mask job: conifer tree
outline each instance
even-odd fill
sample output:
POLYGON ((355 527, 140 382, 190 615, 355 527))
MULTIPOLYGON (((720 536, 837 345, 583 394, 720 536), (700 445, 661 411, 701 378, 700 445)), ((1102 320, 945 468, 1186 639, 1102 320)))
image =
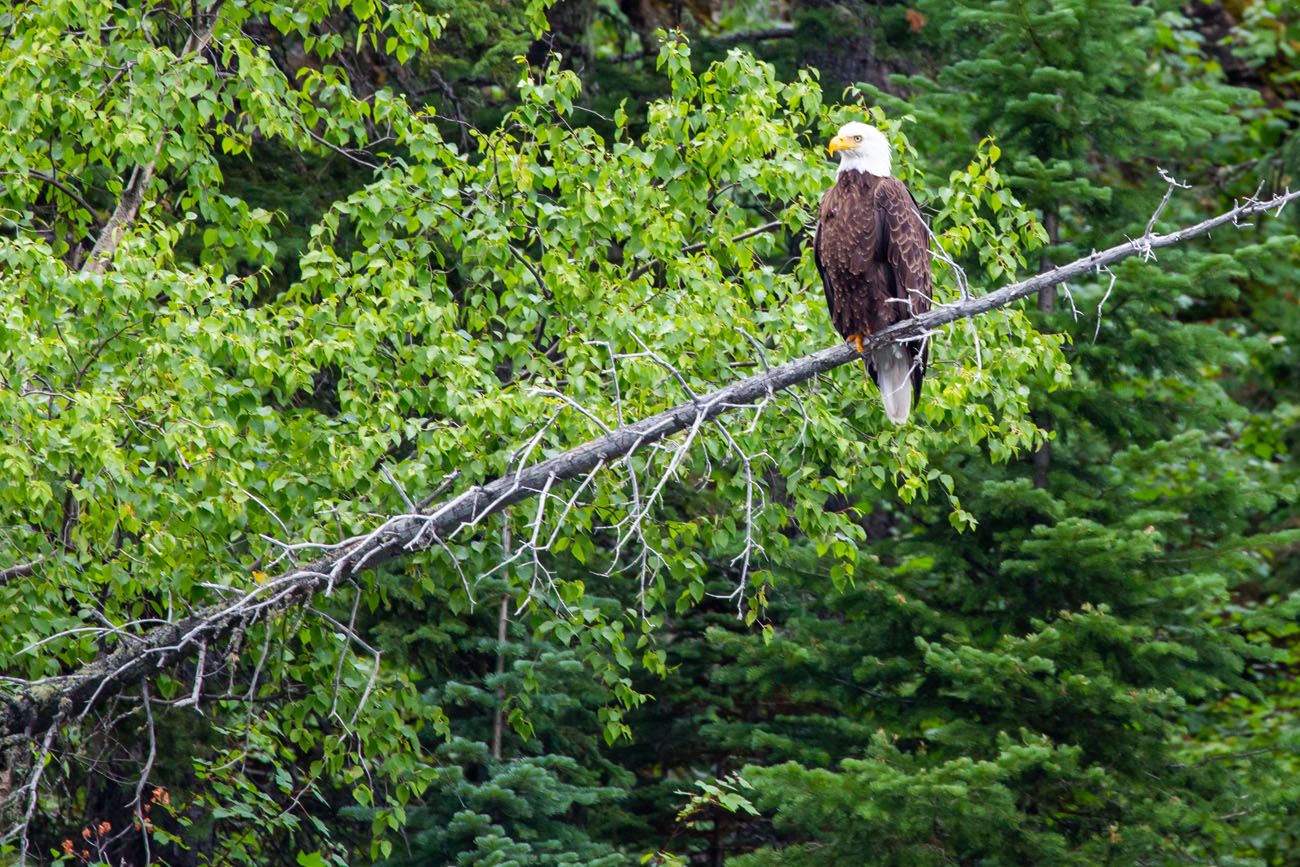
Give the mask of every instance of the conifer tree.
MULTIPOLYGON (((1256 581, 1279 537, 1262 531, 1294 495, 1276 455, 1246 447, 1232 434, 1250 418, 1230 390, 1244 361, 1236 335, 1201 319, 1207 307, 1236 294, 1235 284, 1292 248, 1290 239, 1269 238, 1234 253, 1181 252, 1162 257, 1158 269, 1137 262, 1075 286, 1046 324, 1072 335, 1070 387, 1037 398, 1053 417, 1056 439, 1048 488, 1035 488, 1030 466, 991 466, 986 456, 958 449, 941 466, 972 499, 979 527, 955 534, 935 509, 885 502, 858 489, 848 499, 872 534, 851 582, 837 591, 823 551, 807 548, 805 568, 781 571, 771 641, 716 628, 704 639, 710 650, 683 649, 685 659, 703 659, 729 701, 705 704, 699 753, 726 754, 718 774, 743 769, 753 803, 774 818, 769 828, 716 805, 725 851, 758 850, 727 864, 854 864, 870 851, 873 864, 1133 863, 1199 857, 1247 859, 1268 851, 1240 835, 1254 813, 1294 801, 1294 787, 1271 792, 1230 764, 1184 749, 1210 708, 1237 695, 1258 701, 1259 668, 1274 656, 1247 621, 1224 619, 1232 600, 1256 581)), ((923 5, 927 23, 918 39, 936 53, 934 83, 911 78, 912 99, 882 101, 919 119, 911 135, 924 162, 941 168, 960 160, 961 143, 986 134, 998 138, 1007 182, 1042 213, 1061 261, 1123 225, 1139 233, 1164 191, 1155 166, 1201 183, 1211 179, 1210 148, 1240 134, 1230 107, 1247 99, 1172 48, 1197 41, 1174 9, 1086 0, 1060 3, 998 2, 923 5)), ((1280 779, 1267 746, 1256 779, 1280 779)), ((1254 622, 1276 623, 1289 608, 1257 609, 1254 622)), ((1002 277, 997 263, 980 276, 1002 277)))
MULTIPOLYGON (((404 839, 384 865, 512 865, 542 867, 564 864, 621 867, 634 863, 612 844, 617 831, 632 822, 622 806, 632 775, 602 754, 601 711, 610 699, 577 649, 565 647, 546 632, 537 632, 538 618, 516 614, 509 582, 499 575, 476 583, 475 592, 486 604, 466 607, 457 587, 414 593, 400 581, 390 584, 391 609, 368 626, 375 641, 409 670, 423 702, 438 710, 439 722, 420 734, 433 772, 408 805, 404 839)), ((382 812, 353 806, 341 810, 341 820, 383 821, 382 812)))
MULTIPOLYGON (((593 44, 631 4, 565 3, 566 36, 585 62, 516 69, 508 54, 547 45, 537 25, 549 3, 371 2, 114 4, 53 0, 0 13, 0 106, 11 118, 0 242, 0 460, 18 484, 0 482, 5 707, 60 684, 168 620, 233 600, 261 600, 224 636, 147 672, 79 719, 62 705, 43 745, 16 733, 5 744, 2 857, 43 851, 116 863, 619 865, 642 862, 708 864, 1290 863, 1299 837, 1296 504, 1300 473, 1294 225, 1277 221, 1079 281, 1036 322, 1014 308, 941 333, 914 425, 884 427, 855 366, 778 396, 730 429, 669 441, 442 538, 428 552, 336 577, 304 604, 273 571, 344 546, 431 491, 478 483, 690 398, 752 366, 808 353, 832 341, 806 242, 817 196, 834 175, 821 150, 827 132, 865 107, 838 105, 841 86, 795 67, 811 42, 861 46, 868 85, 903 70, 868 110, 897 144, 896 168, 927 204, 939 244, 984 288, 1143 227, 1165 191, 1157 166, 1188 182, 1163 215, 1182 222, 1295 170, 1293 28, 1282 3, 1260 0, 1226 29, 1188 20, 1173 0, 687 4, 705 30, 792 8, 799 36, 763 44, 789 66, 783 75, 712 31, 707 54, 674 37, 636 66, 593 44), (1055 427, 1052 462, 1032 467, 1032 406, 1055 427)), ((958 292, 952 270, 936 266, 947 298, 958 292)))

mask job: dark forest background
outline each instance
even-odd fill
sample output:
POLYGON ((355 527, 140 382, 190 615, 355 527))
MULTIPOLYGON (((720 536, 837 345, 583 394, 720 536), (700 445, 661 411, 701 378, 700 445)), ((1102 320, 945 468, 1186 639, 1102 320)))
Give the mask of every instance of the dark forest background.
MULTIPOLYGON (((633 577, 611 566, 614 514, 593 506, 545 568, 564 605, 527 609, 528 568, 489 569, 530 534, 530 511, 462 542, 454 571, 441 552, 381 571, 356 593, 318 602, 328 621, 297 608, 239 638, 202 714, 182 703, 196 680, 194 663, 167 671, 138 702, 59 742, 28 828, 34 861, 125 864, 688 865, 1300 864, 1300 324, 1297 214, 1291 210, 1050 291, 986 328, 978 414, 944 385, 971 370, 968 347, 927 385, 919 433, 885 433, 874 393, 856 370, 807 390, 814 432, 798 462, 763 464, 765 559, 738 611, 734 589, 745 491, 696 464, 665 487, 652 541, 667 555, 647 616, 633 577), (370 689, 368 652, 345 665, 331 648, 342 623, 381 658, 384 676, 370 689), (340 679, 369 709, 336 715, 340 679)), ((807 290, 762 320, 778 336, 790 321, 809 349, 834 342, 805 253, 832 105, 887 119, 901 169, 936 226, 967 226, 954 251, 979 292, 1140 234, 1176 178, 1160 227, 1191 223, 1300 178, 1300 9, 1285 0, 561 0, 555 4, 420 0, 439 32, 387 22, 399 40, 367 39, 360 5, 227 3, 260 66, 225 61, 242 99, 317 76, 318 136, 276 133, 274 111, 246 129, 219 109, 196 122, 192 165, 163 149, 142 225, 172 240, 128 245, 115 272, 143 287, 121 304, 155 311, 172 289, 157 269, 215 276, 183 299, 201 326, 158 318, 159 345, 200 347, 227 386, 189 369, 189 348, 147 356, 179 367, 174 382, 112 386, 192 395, 194 419, 210 405, 241 417, 228 441, 176 439, 191 457, 242 467, 238 485, 285 514, 334 493, 372 498, 343 522, 401 508, 347 467, 397 465, 442 442, 441 462, 397 476, 421 496, 463 462, 467 478, 491 477, 533 430, 503 384, 566 363, 579 390, 581 343, 555 323, 619 331, 695 264, 646 267, 647 300, 615 308, 618 281, 602 284, 568 312, 555 300, 598 270, 547 268, 545 233, 500 229, 498 255, 469 253, 483 227, 467 194, 478 167, 578 141, 592 155, 619 141, 648 156, 545 200, 559 205, 605 195, 590 223, 631 226, 602 269, 778 219, 786 228, 743 255, 728 247, 683 283, 700 301, 645 327, 655 347, 707 329, 709 282, 760 269, 807 290), (425 279, 365 262, 425 237, 428 247, 381 261, 439 257, 462 315, 446 327, 504 347, 515 329, 538 349, 479 358, 468 348, 430 359, 438 374, 392 374, 437 406, 366 377, 365 366, 383 369, 383 334, 444 328, 396 286, 425 279), (674 110, 717 90, 770 95, 774 117, 801 103, 786 81, 820 94, 787 138, 738 95, 672 140, 674 110), (259 351, 257 315, 284 305, 282 348, 327 318, 354 334, 310 363, 259 351), (402 197, 450 184, 458 222, 408 231, 402 197), (408 129, 382 142, 380 107, 393 99, 419 110, 441 149, 429 156, 408 129), (348 420, 371 407, 410 422, 369 451, 348 420), (500 434, 479 453, 436 425, 451 416, 500 434), (683 156, 717 133, 718 168, 683 156), (749 139, 748 174, 726 175, 737 141, 749 139), (512 242, 538 263, 511 284, 512 242), (492 319, 536 278, 542 295, 492 319), (674 200, 651 207, 641 170, 674 200), (371 290, 386 306, 349 312, 371 290), (401 173, 428 163, 427 182, 401 173)), ((7 388, 18 394, 22 370, 65 363, 55 324, 92 321, 107 282, 60 307, 126 180, 128 159, 92 178, 99 154, 154 148, 154 141, 68 146, 112 71, 64 85, 78 98, 46 108, 6 87, 11 145, 5 171, 54 177, 78 205, 47 184, 10 189, 3 269, 15 288, 10 319, 7 388)), ((93 478, 182 476, 172 464, 101 460, 86 474, 71 454, 119 447, 73 430, 0 458, 11 478, 52 479, 44 500, 0 483, 8 566, 42 554, 43 566, 4 581, 6 676, 45 677, 99 652, 88 638, 20 650, 137 597, 136 618, 206 592, 201 575, 163 593, 92 541, 76 549, 67 510, 93 478)), ((227 528, 284 536, 256 505, 210 479, 192 489, 214 499, 183 521, 248 581, 265 579, 265 553, 227 528)), ((80 3, 60 2, 41 21, 22 4, 4 3, 6 75, 82 32, 80 3)), ((183 506, 123 496, 102 539, 149 546, 136 516, 183 506)), ((523 201, 554 171, 586 172, 578 149, 500 196, 523 201)), ((287 535, 324 540, 338 517, 321 506, 287 535)), ((794 413, 759 434, 781 452, 802 436, 794 413)), ((177 575, 209 554, 153 541, 177 575)), ((11 749, 7 775, 29 771, 37 741, 11 749)), ((17 397, 0 405, 13 431, 26 430, 17 397)), ((721 367, 706 375, 721 383, 753 370, 721 367)), ((704 344, 681 354, 706 367, 704 344)))

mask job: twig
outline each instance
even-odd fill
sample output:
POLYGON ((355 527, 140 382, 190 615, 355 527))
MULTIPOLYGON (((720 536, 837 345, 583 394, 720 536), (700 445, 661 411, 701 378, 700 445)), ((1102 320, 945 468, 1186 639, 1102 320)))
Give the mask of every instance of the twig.
MULTIPOLYGON (((774 220, 741 233, 730 239, 731 243, 739 242, 763 233, 770 232, 780 229, 784 224, 778 220, 774 220)), ((656 264, 658 260, 650 260, 634 268, 628 275, 627 282, 633 282, 646 273, 656 264)), ((695 242, 682 248, 682 254, 689 254, 702 251, 707 247, 707 242, 695 242)))
MULTIPOLYGON (((116 695, 243 624, 307 600, 335 580, 427 548, 513 504, 538 495, 552 476, 555 484, 582 477, 584 488, 601 468, 690 428, 689 442, 703 424, 720 415, 859 359, 855 348, 837 341, 833 346, 735 382, 616 430, 523 469, 465 490, 427 514, 400 515, 389 519, 371 533, 335 544, 315 546, 323 554, 310 564, 293 568, 234 599, 207 606, 176 622, 159 625, 67 674, 12 691, 0 705, 0 738, 45 736, 46 744, 63 718, 82 718, 108 697, 116 695)), ((1125 242, 988 293, 937 309, 869 336, 863 343, 867 349, 919 337, 947 323, 980 315, 1057 285, 1153 249, 1173 246, 1257 214, 1272 213, 1300 197, 1300 192, 1287 192, 1269 199, 1245 202, 1224 213, 1177 231, 1125 242)), ((679 445, 668 469, 675 469, 685 450, 679 445)))
MULTIPOLYGON (((780 25, 775 27, 754 31, 747 31, 713 37, 704 37, 705 40, 717 45, 729 45, 750 42, 759 42, 793 37, 798 29, 791 25, 780 25)), ((658 54, 660 49, 658 45, 638 51, 622 54, 603 59, 604 62, 615 63, 631 62, 658 54)))
POLYGON ((28 576, 34 572, 40 565, 48 560, 48 556, 42 556, 27 562, 13 565, 0 571, 0 585, 5 584, 14 579, 28 576))

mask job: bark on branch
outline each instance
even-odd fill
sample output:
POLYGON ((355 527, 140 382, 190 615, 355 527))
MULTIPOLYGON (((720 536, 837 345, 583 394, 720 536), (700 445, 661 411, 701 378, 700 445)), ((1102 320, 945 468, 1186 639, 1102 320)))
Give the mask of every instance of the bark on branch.
MULTIPOLYGON (((117 205, 107 221, 81 268, 84 273, 103 274, 111 261, 124 234, 135 221, 153 175, 165 141, 165 135, 159 137, 152 159, 133 168, 117 205)), ((210 42, 224 0, 217 0, 206 14, 206 21, 200 25, 196 20, 197 29, 192 30, 177 60, 182 61, 197 52, 204 50, 210 42)))
MULTIPOLYGON (((62 721, 80 718, 109 698, 217 641, 240 625, 301 603, 364 570, 439 545, 458 530, 565 481, 593 474, 600 468, 684 430, 695 430, 711 419, 857 359, 857 353, 845 343, 836 345, 716 390, 642 420, 618 428, 597 439, 484 484, 474 486, 430 509, 389 519, 375 531, 336 546, 310 564, 290 569, 236 600, 212 605, 178 622, 154 628, 122 644, 117 651, 90 662, 67 676, 48 679, 19 688, 0 703, 0 744, 39 738, 62 721)), ((865 349, 918 336, 953 321, 974 317, 1133 256, 1151 257, 1154 250, 1175 245, 1254 215, 1276 211, 1300 196, 1296 191, 1264 201, 1252 200, 1218 216, 1168 234, 1147 234, 989 293, 937 309, 863 340, 865 349)))

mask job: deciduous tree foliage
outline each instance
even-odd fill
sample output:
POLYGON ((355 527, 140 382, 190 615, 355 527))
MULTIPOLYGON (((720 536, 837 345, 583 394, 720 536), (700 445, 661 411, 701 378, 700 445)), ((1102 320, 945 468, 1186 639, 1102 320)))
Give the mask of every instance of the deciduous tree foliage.
MULTIPOLYGON (((1294 734, 1268 712, 1285 704, 1287 572, 1270 572, 1266 554, 1284 544, 1295 475, 1285 431, 1294 389, 1261 322, 1285 283, 1293 240, 1270 236, 1121 270, 1096 322, 1109 277, 1073 289, 1082 317, 1036 324, 1012 307, 933 335, 934 366, 914 425, 889 426, 856 364, 519 504, 394 565, 347 575, 310 603, 259 608, 178 663, 37 735, 6 740, 3 820, 18 856, 118 863, 633 863, 653 851, 770 863, 842 863, 870 843, 891 864, 944 858, 1077 861, 1214 855, 1277 860, 1294 828, 1258 815, 1290 804, 1276 753, 1294 734), (1033 491, 1016 459, 1042 442, 1029 411, 1051 390, 1058 441, 1051 488, 1033 491), (1237 333, 1192 319, 1246 282, 1257 300, 1237 333), (1231 399, 1256 365, 1269 372, 1266 422, 1231 399), (724 632, 700 632, 697 610, 728 616, 724 632), (698 787, 751 762, 740 783, 698 787), (700 795, 674 829, 683 789, 700 795)), ((648 56, 660 97, 595 114, 588 83, 556 61, 518 66, 512 98, 490 127, 463 123, 499 83, 465 100, 466 76, 502 74, 501 58, 467 56, 488 18, 539 40, 546 3, 516 11, 453 3, 63 3, 0 6, 0 110, 13 134, 0 141, 0 275, 0 575, 0 651, 8 696, 58 688, 60 678, 168 620, 268 587, 275 575, 433 494, 485 481, 832 341, 806 233, 833 170, 820 149, 842 120, 866 116, 889 132, 900 172, 933 214, 940 300, 962 298, 959 264, 975 289, 1037 268, 1044 189, 1022 166, 1050 156, 988 108, 1020 96, 977 77, 946 79, 944 100, 872 109, 853 91, 836 105, 809 70, 782 74, 739 48, 706 65, 676 36, 648 56), (294 168, 317 190, 286 190, 303 225, 289 226, 252 156, 294 168), (964 90, 981 97, 934 123, 964 90)), ((1062 173, 1057 215, 1078 247, 1141 229, 1164 184, 1128 176, 1073 194, 1062 173), (1133 204, 1094 224, 1090 207, 1118 184, 1133 204)), ((1153 88, 1206 94, 1182 113, 1161 103, 1188 143, 1233 129, 1213 72, 1166 60, 1153 88)), ((1075 175, 1140 165, 1145 125, 1118 126, 1122 165, 1088 149, 1097 112, 1060 115, 1075 175)), ((1095 91, 1135 119, 1154 117, 1109 77, 1095 91)), ((1139 10, 1132 22, 1145 37, 1189 29, 1139 10)), ((1068 71, 1112 42, 1059 60, 1068 71)))
MULTIPOLYGON (((14 677, 52 678, 162 620, 255 586, 285 553, 267 540, 329 542, 371 524, 370 513, 401 511, 403 492, 431 490, 453 470, 474 481, 546 450, 583 441, 619 418, 645 415, 768 355, 789 358, 824 343, 819 299, 807 261, 766 263, 781 236, 798 236, 830 171, 814 150, 846 110, 829 111, 811 77, 785 85, 740 52, 697 76, 684 43, 669 44, 661 60, 673 94, 647 108, 645 131, 633 133, 620 112, 608 140, 573 122, 578 80, 558 70, 521 70, 520 105, 497 131, 476 135, 472 154, 443 139, 434 120, 385 90, 363 97, 349 91, 343 68, 328 64, 346 32, 402 56, 434 21, 353 8, 342 30, 325 5, 308 11, 224 3, 188 19, 188 8, 139 10, 57 4, 10 17, 11 93, 56 90, 56 76, 85 75, 67 88, 84 106, 9 101, 9 112, 28 111, 7 160, 25 179, 9 189, 10 234, 5 238, 5 467, 5 532, 15 556, 3 639, 14 677), (253 135, 308 152, 361 147, 386 132, 395 142, 374 179, 321 214, 292 284, 280 292, 226 264, 267 253, 269 219, 221 194, 220 150, 236 155, 253 135), (97 223, 89 209, 68 206, 58 185, 115 193, 148 164, 155 177, 135 220, 101 273, 79 268, 97 223), (291 81, 241 29, 254 14, 322 59, 321 68, 291 81), (208 47, 177 55, 181 32, 210 27, 208 47), (113 76, 114 58, 135 53, 129 75, 113 76), (95 112, 100 124, 71 124, 75 111, 95 112), (778 226, 735 242, 774 215, 778 226)), ((516 597, 562 641, 588 646, 588 664, 612 691, 606 737, 628 733, 615 708, 639 700, 627 685, 636 634, 650 631, 665 604, 701 596, 707 559, 751 549, 779 557, 791 517, 817 537, 861 535, 851 518, 814 507, 846 479, 806 471, 808 454, 916 495, 934 478, 926 455, 951 436, 989 444, 997 457, 1032 441, 1024 381, 1064 375, 1057 347, 1013 311, 987 336, 977 365, 968 330, 953 330, 935 354, 951 368, 926 410, 931 424, 862 441, 849 424, 880 427, 857 376, 847 372, 803 397, 753 412, 729 435, 703 437, 675 469, 733 501, 749 496, 736 453, 784 477, 782 504, 760 493, 751 518, 709 511, 682 522, 638 514, 621 556, 597 550, 593 527, 629 517, 630 476, 650 490, 672 459, 654 454, 597 477, 573 509, 513 516, 557 538, 544 558, 628 575, 609 610, 587 604, 580 579, 516 568, 516 597)), ((161 725, 219 695, 193 745, 192 767, 173 781, 174 832, 203 827, 222 857, 258 858, 264 833, 299 828, 318 780, 382 790, 375 830, 400 827, 404 804, 434 773, 414 738, 421 724, 443 725, 441 712, 410 695, 403 668, 377 666, 363 639, 343 628, 357 608, 379 609, 394 591, 450 586, 453 611, 473 605, 479 578, 503 559, 500 547, 472 535, 401 573, 339 587, 321 612, 237 629, 195 665, 157 677, 150 691, 110 703, 87 748, 148 771, 153 727, 140 704, 157 702, 161 725), (137 733, 120 752, 108 728, 137 733), (268 787, 251 771, 279 775, 268 787)), ((1008 208, 996 232, 981 206, 1000 184, 987 149, 960 182, 953 213, 935 228, 956 250, 982 225, 990 254, 1014 258, 1036 230, 1030 217, 1008 208)), ((13 818, 40 817, 47 841, 82 818, 40 786, 15 790, 13 818)), ((131 787, 89 780, 119 828, 141 807, 122 808, 131 787)))

